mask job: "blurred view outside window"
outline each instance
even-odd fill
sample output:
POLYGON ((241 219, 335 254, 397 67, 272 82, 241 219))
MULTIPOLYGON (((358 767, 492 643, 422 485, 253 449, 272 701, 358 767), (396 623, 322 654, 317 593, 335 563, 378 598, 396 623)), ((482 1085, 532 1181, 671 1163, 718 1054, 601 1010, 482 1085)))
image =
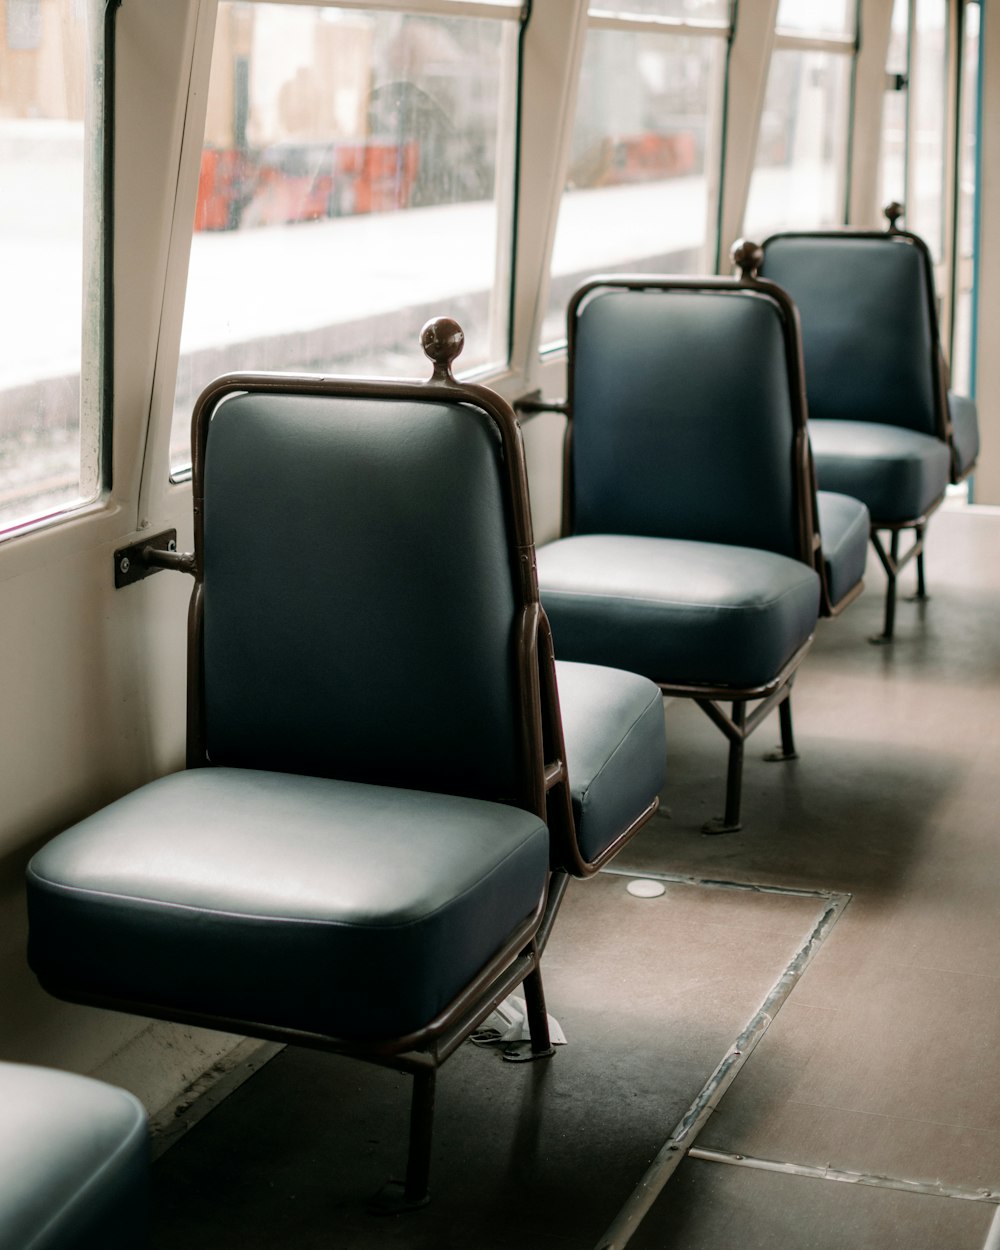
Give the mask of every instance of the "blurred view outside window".
POLYGON ((856 0, 780 0, 776 20, 776 31, 807 35, 828 35, 854 38, 856 0))
MULTIPOLYGON (((566 187, 561 201, 552 265, 549 303, 541 343, 551 344, 565 338, 565 309, 572 292, 588 277, 598 272, 704 272, 715 268, 721 136, 728 26, 718 23, 717 33, 697 36, 591 26, 587 36, 566 187)), ((728 4, 631 0, 615 6, 617 13, 711 19, 728 18, 728 4)))
POLYGON ((880 155, 881 169, 880 173, 881 205, 894 201, 905 204, 907 176, 907 142, 909 51, 909 0, 896 0, 893 10, 889 47, 886 66, 887 80, 883 106, 880 155))
POLYGON ((745 217, 744 235, 759 241, 775 231, 832 227, 844 223, 852 57, 850 53, 786 47, 777 47, 772 55, 755 161, 745 217))
POLYGON ((433 314, 450 314, 462 323, 467 341, 457 367, 466 371, 506 361, 507 348, 519 5, 507 19, 415 15, 371 10, 222 2, 219 7, 174 409, 171 458, 174 469, 189 464, 188 429, 195 398, 212 377, 231 369, 255 369, 423 376, 429 368, 416 343, 422 323, 433 314))
POLYGON ((910 189, 905 222, 907 228, 922 236, 930 248, 936 262, 943 258, 944 234, 944 198, 948 181, 945 168, 947 111, 947 0, 917 0, 911 57, 911 111, 910 189))
POLYGON ((730 0, 602 0, 597 0, 589 6, 591 15, 604 14, 616 16, 648 17, 719 22, 729 22, 730 0))
POLYGON ((0 342, 0 531, 59 512, 95 498, 99 490, 101 204, 99 159, 89 159, 88 144, 98 153, 100 141, 98 85, 102 77, 100 38, 104 4, 95 0, 0 0, 0 342), (81 363, 86 381, 81 390, 81 363))

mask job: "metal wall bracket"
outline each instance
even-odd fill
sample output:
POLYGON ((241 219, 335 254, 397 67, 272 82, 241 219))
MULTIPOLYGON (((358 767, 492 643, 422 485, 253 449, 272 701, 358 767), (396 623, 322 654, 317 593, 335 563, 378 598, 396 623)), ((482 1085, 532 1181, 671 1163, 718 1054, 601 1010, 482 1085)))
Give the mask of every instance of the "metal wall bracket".
POLYGON ((114 554, 114 576, 116 589, 135 583, 170 565, 150 559, 150 553, 157 552, 176 553, 176 529, 171 529, 116 550, 114 554))

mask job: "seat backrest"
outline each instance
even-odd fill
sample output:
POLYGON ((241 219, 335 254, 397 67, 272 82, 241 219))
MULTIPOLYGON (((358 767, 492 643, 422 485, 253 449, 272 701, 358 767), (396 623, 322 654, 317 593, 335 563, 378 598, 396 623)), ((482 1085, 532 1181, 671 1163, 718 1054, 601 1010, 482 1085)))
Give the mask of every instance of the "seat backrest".
POLYGON ((858 420, 900 426, 934 436, 944 437, 936 373, 937 335, 928 263, 918 239, 902 233, 792 233, 773 236, 764 243, 760 274, 787 290, 800 312, 810 419, 858 420))
POLYGON ((570 387, 571 441, 568 463, 566 532, 625 534, 677 538, 754 547, 811 560, 803 550, 802 509, 809 486, 805 470, 804 415, 796 412, 781 308, 770 296, 709 278, 700 289, 683 280, 596 279, 574 297, 570 315, 570 387))
POLYGON ((295 382, 256 393, 250 374, 209 406, 202 466, 196 465, 196 515, 201 490, 201 592, 194 638, 202 637, 204 752, 214 764, 303 773, 496 799, 514 798, 519 792, 522 702, 518 684, 519 627, 523 610, 504 449, 495 423, 480 407, 401 384, 381 398, 362 393, 296 393, 295 382))

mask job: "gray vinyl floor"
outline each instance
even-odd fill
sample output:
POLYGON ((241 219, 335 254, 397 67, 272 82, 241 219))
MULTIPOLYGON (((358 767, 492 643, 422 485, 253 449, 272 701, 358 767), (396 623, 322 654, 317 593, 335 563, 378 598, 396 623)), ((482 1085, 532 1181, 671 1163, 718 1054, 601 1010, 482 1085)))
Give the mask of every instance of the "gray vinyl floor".
POLYGON ((630 1247, 663 1250, 978 1250, 1000 1244, 1000 881, 1000 512, 942 511, 930 526, 927 561, 930 602, 900 602, 893 646, 870 646, 881 620, 883 574, 872 564, 866 594, 839 619, 823 623, 795 686, 794 713, 800 760, 782 765, 762 761, 778 727, 767 722, 749 742, 742 833, 703 837, 699 825, 722 807, 724 739, 695 706, 677 700, 667 706, 668 776, 660 813, 616 862, 614 872, 571 887, 543 963, 548 1004, 569 1038, 550 1062, 509 1066, 492 1050, 467 1044, 441 1069, 431 1206, 404 1217, 370 1217, 364 1203, 404 1163, 409 1081, 394 1073, 306 1051, 284 1050, 178 1139, 154 1165, 154 1247, 364 1250, 388 1245, 421 1250, 630 1247), (636 899, 625 888, 636 875, 662 879, 662 896, 636 899))

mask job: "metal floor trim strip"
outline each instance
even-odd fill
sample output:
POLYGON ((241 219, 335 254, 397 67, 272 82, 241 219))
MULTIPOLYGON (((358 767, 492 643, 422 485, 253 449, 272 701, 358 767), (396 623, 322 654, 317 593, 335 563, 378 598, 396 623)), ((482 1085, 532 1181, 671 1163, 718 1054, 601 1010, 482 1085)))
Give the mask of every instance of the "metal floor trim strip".
POLYGON ((879 1188, 885 1188, 918 1194, 994 1204, 1000 1210, 1000 1192, 988 1189, 977 1190, 935 1182, 924 1182, 818 1166, 763 1159, 713 1148, 693 1146, 688 1152, 690 1158, 709 1162, 772 1172, 879 1188))

